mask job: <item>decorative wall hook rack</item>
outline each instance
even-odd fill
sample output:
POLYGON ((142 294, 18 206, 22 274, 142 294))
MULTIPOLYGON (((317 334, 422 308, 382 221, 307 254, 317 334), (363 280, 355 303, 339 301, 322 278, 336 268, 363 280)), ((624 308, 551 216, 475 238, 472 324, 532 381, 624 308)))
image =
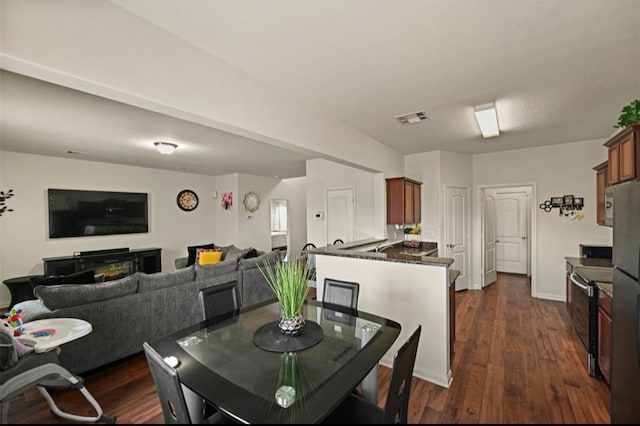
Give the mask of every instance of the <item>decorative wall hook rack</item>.
POLYGON ((580 212, 584 206, 584 197, 576 197, 572 195, 565 195, 560 197, 552 197, 539 205, 539 208, 547 212, 551 212, 553 208, 558 208, 560 216, 570 217, 573 219, 581 219, 584 215, 580 212))

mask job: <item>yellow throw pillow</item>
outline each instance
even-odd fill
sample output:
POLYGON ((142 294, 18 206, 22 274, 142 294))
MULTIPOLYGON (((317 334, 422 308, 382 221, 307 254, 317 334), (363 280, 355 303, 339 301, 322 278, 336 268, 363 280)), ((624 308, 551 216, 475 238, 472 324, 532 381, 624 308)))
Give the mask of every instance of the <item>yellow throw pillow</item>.
POLYGON ((215 264, 221 261, 222 257, 222 251, 204 251, 199 254, 199 260, 198 258, 199 265, 208 265, 215 264))

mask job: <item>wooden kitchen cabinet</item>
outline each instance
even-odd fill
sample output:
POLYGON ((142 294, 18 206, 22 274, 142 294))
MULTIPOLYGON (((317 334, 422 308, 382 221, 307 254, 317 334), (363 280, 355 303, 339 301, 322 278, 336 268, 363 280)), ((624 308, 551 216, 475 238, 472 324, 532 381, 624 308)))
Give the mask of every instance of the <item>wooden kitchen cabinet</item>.
POLYGON ((386 179, 387 207, 387 224, 396 224, 400 225, 409 224, 418 224, 421 220, 421 187, 422 183, 405 177, 391 178, 386 179))
POLYGON ((626 127, 603 144, 608 148, 608 183, 612 185, 634 179, 640 176, 640 149, 637 144, 640 144, 640 123, 626 127))
POLYGON ((598 299, 598 365, 605 381, 610 385, 610 379, 612 352, 612 298, 601 290, 600 289, 598 299))
POLYGON ((593 168, 596 172, 596 217, 598 225, 605 225, 605 188, 609 185, 608 166, 608 160, 598 165, 593 168))

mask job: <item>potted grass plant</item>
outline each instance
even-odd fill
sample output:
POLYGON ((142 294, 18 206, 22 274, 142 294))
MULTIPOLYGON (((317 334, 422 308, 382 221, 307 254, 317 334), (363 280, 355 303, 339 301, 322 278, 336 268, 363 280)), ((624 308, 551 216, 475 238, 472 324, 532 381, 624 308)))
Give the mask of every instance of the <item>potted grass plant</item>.
POLYGON ((308 271, 307 263, 302 259, 293 258, 289 260, 278 259, 274 265, 265 264, 258 267, 281 305, 281 318, 279 324, 280 331, 285 334, 295 336, 301 333, 304 326, 304 318, 302 314, 302 308, 309 292, 309 287, 307 279, 308 271))

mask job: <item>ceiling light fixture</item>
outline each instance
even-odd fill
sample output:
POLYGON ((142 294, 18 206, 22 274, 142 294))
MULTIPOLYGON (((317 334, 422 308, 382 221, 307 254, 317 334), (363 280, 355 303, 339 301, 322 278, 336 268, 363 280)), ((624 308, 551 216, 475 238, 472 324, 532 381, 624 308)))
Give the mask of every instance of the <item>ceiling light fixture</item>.
POLYGON ((166 142, 154 142, 154 144, 156 148, 161 154, 166 155, 171 155, 175 150, 178 146, 177 144, 166 142))
POLYGON ((500 133, 499 129, 496 109, 494 103, 489 103, 481 105, 475 107, 475 116, 482 134, 483 138, 486 138, 498 136, 500 133))

